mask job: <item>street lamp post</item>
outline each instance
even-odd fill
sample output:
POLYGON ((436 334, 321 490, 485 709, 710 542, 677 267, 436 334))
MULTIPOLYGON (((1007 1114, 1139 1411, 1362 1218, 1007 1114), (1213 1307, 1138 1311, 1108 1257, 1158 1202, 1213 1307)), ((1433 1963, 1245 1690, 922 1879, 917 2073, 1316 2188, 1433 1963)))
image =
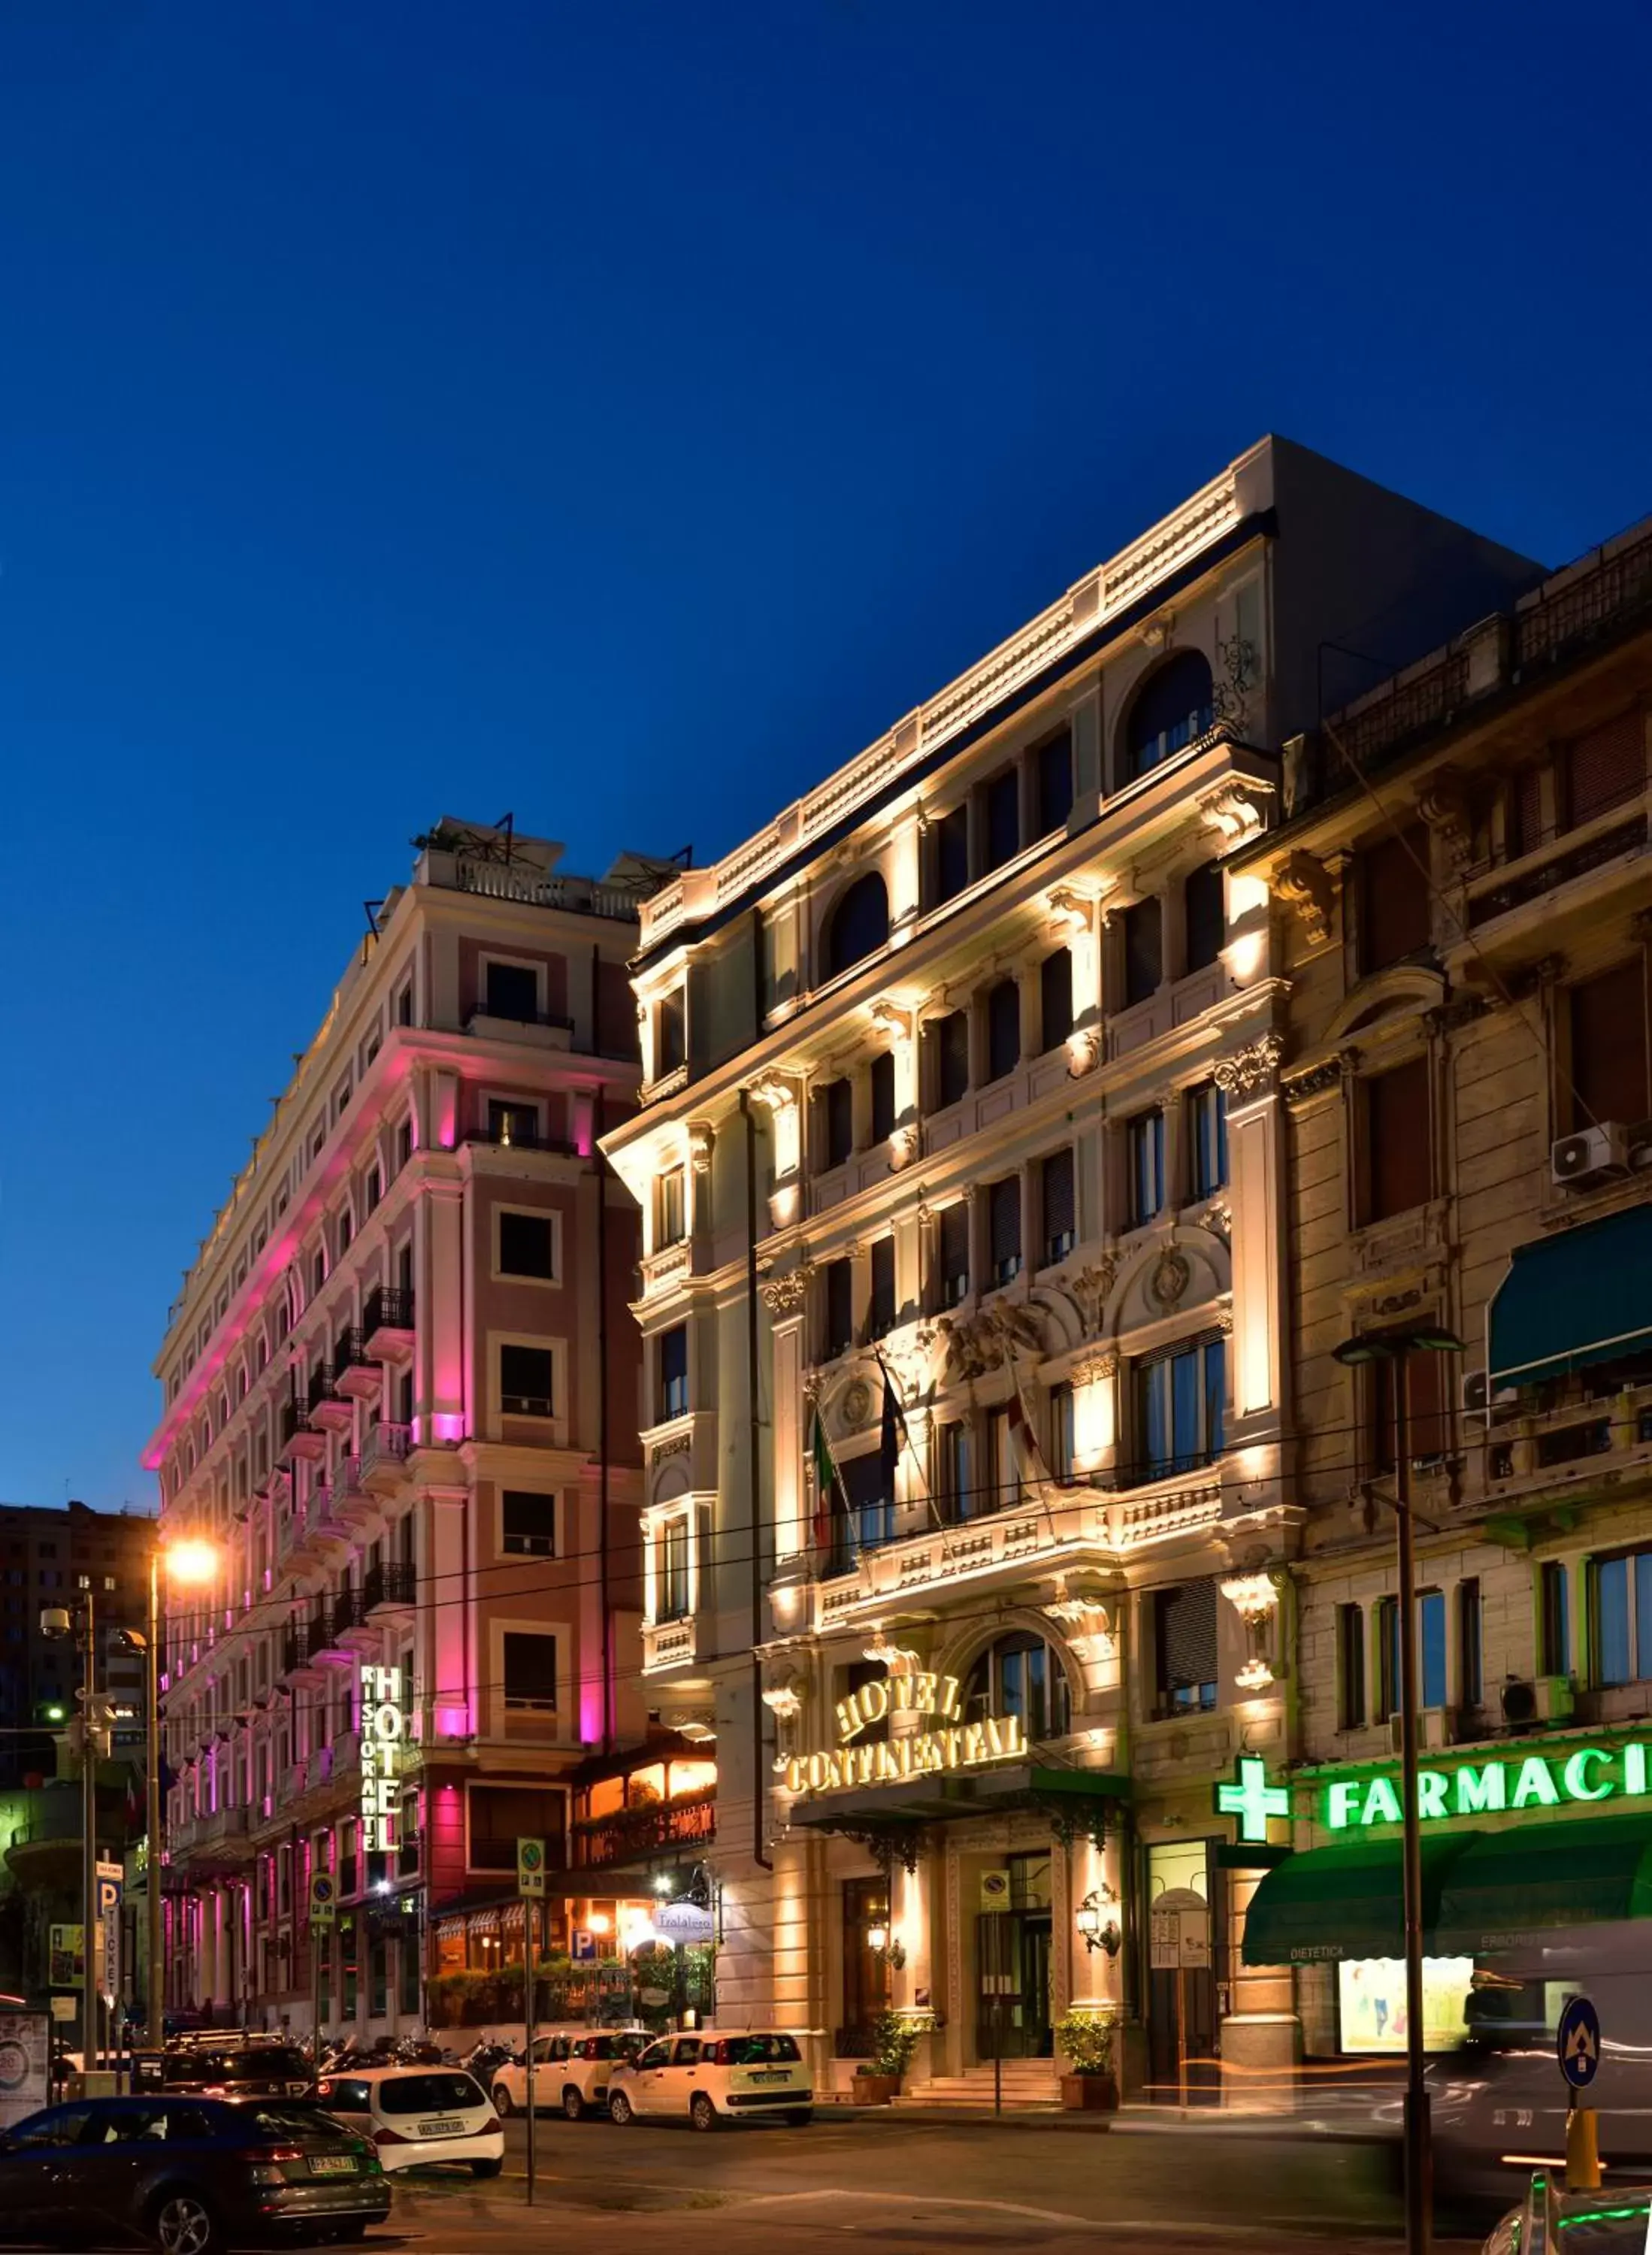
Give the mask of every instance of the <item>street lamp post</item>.
POLYGON ((150 2050, 160 2049, 164 2041, 163 1827, 159 1697, 162 1628, 161 1599, 163 1562, 167 1583, 191 1588, 208 1585, 218 1571, 220 1558, 216 1546, 204 1539, 190 1538, 155 1545, 151 1553, 146 1665, 146 1795, 147 1854, 145 1903, 148 1944, 146 2041, 150 2050))
POLYGON ((1402 1873, 1407 2073, 1403 2128, 1407 2255, 1430 2255, 1432 2223, 1432 2160, 1429 2101, 1425 2081, 1423 1967, 1423 1905, 1418 1770, 1418 1676, 1415 1584, 1414 1527, 1409 1497, 1407 1368, 1409 1356, 1417 1352, 1463 1353, 1463 1342, 1443 1327, 1420 1324, 1390 1326, 1355 1335, 1333 1349, 1334 1359, 1347 1366, 1386 1362, 1392 1371, 1400 1659, 1402 1873))

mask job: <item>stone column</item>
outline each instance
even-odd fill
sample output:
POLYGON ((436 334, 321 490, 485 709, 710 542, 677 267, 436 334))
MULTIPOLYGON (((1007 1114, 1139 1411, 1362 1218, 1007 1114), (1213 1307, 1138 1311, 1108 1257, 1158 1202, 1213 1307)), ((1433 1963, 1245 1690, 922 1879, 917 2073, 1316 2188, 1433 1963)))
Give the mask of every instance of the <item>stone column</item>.
POLYGON ((1262 1870, 1226 1870, 1217 1875, 1227 1888, 1227 1926, 1230 1962, 1227 1970, 1230 2008, 1220 2023, 1223 2104, 1290 2113, 1295 2104, 1296 2069, 1301 2055, 1301 2026, 1296 2013, 1291 1968, 1246 1966, 1243 1958, 1243 1939, 1247 1910, 1264 1873, 1262 1870))
POLYGON ((1270 1031, 1236 1053, 1218 1062, 1214 1076, 1227 1101, 1227 1130, 1232 1230, 1234 1345, 1231 1381, 1235 1439, 1243 1438, 1246 1427, 1276 1433, 1285 1408, 1281 1310, 1283 1234, 1283 1157, 1277 1066, 1283 1043, 1270 1031))

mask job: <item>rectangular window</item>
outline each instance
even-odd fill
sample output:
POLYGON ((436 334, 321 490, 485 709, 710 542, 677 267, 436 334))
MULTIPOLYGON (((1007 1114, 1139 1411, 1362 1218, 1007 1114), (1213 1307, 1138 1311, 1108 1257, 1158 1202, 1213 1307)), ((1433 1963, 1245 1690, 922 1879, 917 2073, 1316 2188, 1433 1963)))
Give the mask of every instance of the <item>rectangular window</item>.
POLYGON ((681 1242, 685 1235, 686 1176, 685 1168, 670 1169, 658 1178, 657 1189, 657 1248, 663 1250, 681 1242))
POLYGON ((1213 1461, 1222 1449, 1225 1408, 1225 1340, 1220 1335, 1196 1339, 1140 1361, 1135 1367, 1139 1479, 1151 1481, 1199 1468, 1213 1461))
POLYGON ((1077 1244, 1074 1156, 1071 1145, 1048 1155, 1040 1164, 1040 1198, 1044 1236, 1042 1265, 1048 1266, 1066 1258, 1077 1244))
POLYGON ((1070 1384, 1059 1383, 1051 1387, 1048 1404, 1049 1432, 1049 1467, 1055 1479, 1065 1482, 1072 1479, 1075 1469, 1075 1409, 1073 1390, 1070 1384))
POLYGON ((1377 1721, 1386 1721, 1398 1711, 1401 1678, 1399 1607, 1395 1598, 1389 1596, 1379 1599, 1374 1612, 1377 1665, 1377 1721))
POLYGON ((1445 1706, 1447 1694, 1446 1631, 1446 1605, 1444 1592, 1438 1590, 1421 1591, 1417 1598, 1420 1704, 1426 1709, 1445 1706))
POLYGON ((970 1431, 967 1423, 960 1418, 939 1425, 937 1435, 938 1491, 944 1517, 950 1522, 960 1522, 970 1517, 972 1509, 970 1431))
POLYGON ((1213 1080, 1189 1092, 1187 1105, 1191 1193, 1194 1200, 1210 1197, 1225 1186, 1229 1179, 1225 1093, 1213 1080))
POLYGON ((661 1531, 657 1560, 657 1617, 662 1622, 686 1618, 690 1609, 689 1529, 685 1519, 678 1518, 667 1521, 661 1531))
POLYGON ((1135 1116, 1127 1123, 1126 1135, 1128 1173, 1128 1227, 1136 1227, 1150 1220, 1161 1212, 1164 1200, 1164 1150, 1163 1114, 1156 1111, 1135 1116))
POLYGON ((1648 1064, 1644 979, 1641 959, 1637 957, 1569 990, 1571 1116, 1573 1131, 1606 1121, 1635 1125, 1648 1117, 1648 1064))
POLYGON ((1073 802, 1073 773, 1071 729, 1065 727, 1037 747, 1035 756, 1038 835, 1044 836, 1065 826, 1073 802))
POLYGON ((1163 976, 1162 907, 1156 896, 1140 901, 1124 913, 1125 1001, 1127 1008, 1144 1001, 1157 993, 1163 976))
POLYGON ((1360 966, 1362 973, 1371 973, 1427 949, 1431 939, 1431 908, 1427 832, 1417 825, 1397 835, 1389 833, 1361 851, 1358 858, 1360 928, 1360 966))
POLYGON ((873 1060, 869 1072, 871 1122, 871 1135, 874 1142, 885 1142, 894 1134, 896 1123, 895 1058, 892 1052, 884 1051, 873 1060))
POLYGON ((961 1100, 969 1086, 969 1035, 967 1014, 960 1009, 935 1022, 931 1035, 934 1050, 936 1100, 938 1108, 945 1108, 961 1100))
POLYGON ((553 1357, 552 1349, 506 1344, 500 1348, 500 1395, 502 1410, 507 1414, 546 1417, 553 1416, 553 1357))
POLYGON ((1009 1284, 1019 1274, 1022 1265, 1021 1185, 1018 1175, 996 1181, 988 1187, 989 1256, 995 1285, 1009 1284))
POLYGON ((1568 1676, 1571 1672, 1571 1630, 1568 1568, 1562 1563, 1550 1561, 1542 1564, 1540 1573, 1541 1670, 1547 1676, 1568 1676))
POLYGON ((1641 1550, 1599 1562, 1595 1569, 1595 1626, 1596 1681, 1604 1687, 1652 1678, 1652 1550, 1641 1550))
POLYGON ((826 1084, 819 1092, 819 1113, 822 1138, 821 1167, 828 1170, 847 1163, 854 1149, 853 1110, 853 1085, 846 1076, 826 1084))
POLYGON ((1361 1605, 1350 1602, 1339 1606, 1337 1614, 1338 1728, 1346 1731, 1363 1728, 1366 1717, 1366 1675, 1364 1614, 1361 1605))
POLYGON ((662 1077, 675 1071, 685 1063, 685 1015, 683 993, 679 990, 663 998, 658 1006, 656 1024, 656 1077, 662 1077))
POLYGON ((1156 1591, 1153 1596, 1157 1711, 1162 1715, 1213 1711, 1217 1704, 1217 1591, 1214 1579, 1199 1579, 1156 1591))
POLYGON ((823 1289, 825 1334, 823 1343, 824 1359, 833 1359, 847 1352, 854 1344, 854 1321, 852 1264, 847 1257, 826 1264, 823 1274, 823 1289))
POLYGON ((549 1633, 507 1631, 503 1635, 504 1695, 506 1710, 555 1713, 558 1702, 557 1637, 549 1633))
POLYGON ((968 810, 966 804, 954 807, 934 825, 936 903, 952 899, 966 889, 969 882, 968 810))
POLYGON ((1431 1197, 1433 1180, 1429 1068, 1426 1057, 1421 1057, 1363 1082, 1364 1149, 1367 1190, 1363 1221, 1374 1224, 1424 1205, 1431 1197))
POLYGON ((854 1528, 854 1539, 861 1549, 875 1548, 893 1539, 896 1533, 896 1507, 890 1483, 887 1484, 880 1451, 875 1449, 840 1461, 840 1472, 854 1528))
POLYGON ((996 983, 989 991, 987 1000, 988 1080, 997 1080, 1012 1071, 1019 1063, 1021 1053, 1019 986, 1014 979, 1006 979, 996 983))
POLYGON ((1185 970, 1189 973, 1209 967, 1219 960, 1225 937, 1225 906, 1224 882, 1220 865, 1212 861, 1192 872, 1184 883, 1185 970))
POLYGON ((1020 1503, 1022 1492, 1021 1470, 1012 1442, 1009 1410, 1001 1407, 988 1410, 986 1422, 987 1465, 990 1485, 988 1493, 981 1500, 978 1508, 985 1510, 1012 1508, 1020 1503))
POLYGON ((1015 856, 1020 847, 1019 780, 1017 770, 1012 767, 991 780, 984 788, 985 849, 983 867, 986 871, 995 869, 1015 856))
POLYGON ((685 1415, 689 1406, 688 1382, 688 1337, 686 1324, 678 1324, 660 1334, 657 1342, 659 1386, 658 1390, 658 1411, 661 1423, 685 1415))
POLYGON ((1416 1465, 1435 1461, 1450 1451, 1449 1390, 1452 1371, 1445 1357, 1419 1351, 1404 1357, 1402 1365, 1389 1358, 1378 1359, 1365 1366, 1367 1428, 1367 1464, 1373 1476, 1386 1476, 1394 1471, 1396 1435, 1395 1428, 1395 1383, 1396 1369, 1404 1367, 1406 1389, 1406 1451, 1409 1463, 1416 1465))
POLYGON ((955 1307, 968 1295, 970 1284, 969 1213, 967 1204, 960 1201, 941 1210, 938 1231, 938 1287, 941 1307, 955 1307))
POLYGON ((1476 1710, 1481 1705, 1483 1696, 1482 1615, 1480 1582, 1477 1577, 1468 1577, 1459 1583, 1457 1593, 1459 1668, 1459 1704, 1464 1710, 1476 1710))
POLYGON ((554 1277, 553 1252, 553 1224, 551 1217, 503 1210, 498 1216, 499 1268, 501 1275, 551 1281, 554 1277))
POLYGON ((490 1099, 488 1105, 487 1135, 489 1142, 502 1147, 538 1148, 541 1142, 538 1108, 537 1104, 490 1099))
POLYGON ((875 1240, 870 1248, 870 1294, 868 1330, 870 1339, 882 1339, 895 1327, 896 1310, 895 1240, 891 1235, 875 1240))
POLYGON ((1043 959, 1040 968, 1040 1053, 1047 1052, 1065 1042, 1072 1031, 1074 1018, 1072 997, 1072 958, 1070 949, 1062 946, 1043 959))
POLYGON ((555 1556, 557 1499, 553 1493, 506 1489, 502 1493, 503 1548, 506 1554, 546 1557, 555 1556))
POLYGON ((533 967, 490 961, 485 967, 485 1015, 524 1023, 536 1022, 539 1015, 538 973, 533 967))
POLYGON ((1613 808, 1640 797, 1646 785, 1646 722, 1638 706, 1597 727, 1564 748, 1560 781, 1566 822, 1575 827, 1613 808))

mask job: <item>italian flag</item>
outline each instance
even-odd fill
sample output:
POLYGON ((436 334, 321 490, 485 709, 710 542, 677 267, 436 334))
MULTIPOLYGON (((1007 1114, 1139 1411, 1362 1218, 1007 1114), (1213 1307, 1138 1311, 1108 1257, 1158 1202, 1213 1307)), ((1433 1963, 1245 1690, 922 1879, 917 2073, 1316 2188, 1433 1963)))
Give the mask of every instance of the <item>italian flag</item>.
POLYGON ((818 1402, 813 1408, 811 1429, 810 1452, 814 1480, 812 1532, 815 1549, 823 1554, 832 1549, 832 1522, 833 1493, 838 1483, 838 1469, 826 1435, 818 1402))

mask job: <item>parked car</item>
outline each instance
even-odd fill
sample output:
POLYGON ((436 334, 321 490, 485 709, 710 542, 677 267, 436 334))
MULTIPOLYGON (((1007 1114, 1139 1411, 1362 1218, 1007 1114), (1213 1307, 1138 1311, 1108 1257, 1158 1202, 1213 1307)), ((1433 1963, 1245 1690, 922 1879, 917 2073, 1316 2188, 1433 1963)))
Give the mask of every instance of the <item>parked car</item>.
POLYGON ((305 2097, 313 2093, 314 2079, 311 2061, 298 2047, 279 2038, 232 2034, 206 2040, 198 2037, 168 2046, 161 2062, 161 2085, 165 2091, 216 2097, 305 2097))
MULTIPOLYGON (((533 2044, 533 2099, 537 2110, 560 2104, 562 2073, 576 2038, 567 2033, 537 2035, 533 2044)), ((525 2054, 507 2055, 490 2069, 491 2093, 495 2108, 503 2118, 526 2109, 529 2071, 525 2054)))
POLYGON ((169 2255, 220 2255, 228 2247, 306 2237, 314 2241, 357 2239, 390 2213, 390 2193, 373 2145, 307 2101, 163 2097, 81 2100, 43 2110, 0 2134, 0 2233, 11 2239, 93 2244, 138 2236, 169 2255))
MULTIPOLYGON (((536 2109, 559 2109, 572 2120, 592 2110, 606 2112, 608 2086, 614 2064, 634 2058, 653 2041, 652 2032, 643 2029, 606 2031, 588 2034, 559 2033, 534 2040, 533 2094, 536 2109)), ((528 2071, 524 2058, 496 2069, 491 2091, 496 2111, 504 2118, 525 2107, 528 2071)))
POLYGON ((482 2087, 465 2070, 454 2068, 393 2067, 323 2077, 317 2090, 319 2103, 330 2113, 372 2139, 383 2170, 393 2172, 436 2164, 467 2166, 477 2178, 496 2177, 503 2167, 504 2138, 501 2122, 482 2087))
POLYGON ((608 2083, 608 2112, 615 2124, 626 2125, 637 2116, 685 2118, 696 2130, 712 2131, 729 2120, 770 2115, 798 2127, 812 2121, 812 2095, 809 2073, 794 2037, 786 2032, 756 2031, 703 2037, 674 2034, 650 2044, 634 2062, 614 2064, 608 2083))

